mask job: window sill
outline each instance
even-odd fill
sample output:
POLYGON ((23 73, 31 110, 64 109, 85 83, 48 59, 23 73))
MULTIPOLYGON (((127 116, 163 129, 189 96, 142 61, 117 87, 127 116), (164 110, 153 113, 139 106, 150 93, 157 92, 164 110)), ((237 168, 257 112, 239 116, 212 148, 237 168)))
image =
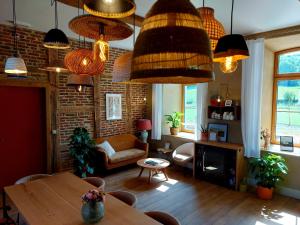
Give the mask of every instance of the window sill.
POLYGON ((194 141, 197 141, 196 137, 195 139, 195 134, 193 133, 183 132, 179 132, 178 135, 171 135, 169 136, 180 138, 186 139, 194 141))
POLYGON ((294 151, 293 152, 283 151, 280 150, 280 145, 273 144, 272 143, 268 149, 265 149, 261 148, 261 151, 269 152, 279 154, 290 156, 300 157, 300 148, 298 147, 294 147, 294 151))

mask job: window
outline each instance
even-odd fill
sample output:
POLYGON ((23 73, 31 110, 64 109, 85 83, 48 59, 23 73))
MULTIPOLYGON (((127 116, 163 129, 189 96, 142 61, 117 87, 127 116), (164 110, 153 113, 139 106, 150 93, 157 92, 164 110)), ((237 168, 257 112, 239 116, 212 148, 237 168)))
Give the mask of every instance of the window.
POLYGON ((294 140, 294 144, 298 146, 300 145, 300 48, 297 49, 287 50, 275 53, 275 62, 274 85, 273 108, 272 137, 272 143, 279 143, 280 136, 293 136, 294 140))
POLYGON ((183 116, 183 120, 182 131, 187 132, 194 132, 195 127, 196 123, 197 115, 197 89, 196 85, 183 85, 183 102, 182 106, 184 115, 183 116))

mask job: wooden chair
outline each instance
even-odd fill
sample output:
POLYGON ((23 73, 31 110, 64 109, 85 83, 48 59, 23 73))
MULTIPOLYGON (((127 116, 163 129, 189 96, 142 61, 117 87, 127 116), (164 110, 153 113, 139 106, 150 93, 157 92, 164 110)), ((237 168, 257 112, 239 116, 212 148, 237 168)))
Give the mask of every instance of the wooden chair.
POLYGON ((83 180, 94 186, 98 188, 99 190, 104 191, 105 185, 105 180, 99 177, 85 177, 87 178, 83 178, 83 180))
POLYGON ((173 162, 177 165, 184 167, 188 167, 188 164, 192 164, 192 163, 194 156, 194 152, 195 144, 193 143, 186 143, 181 145, 174 150, 172 154, 173 162))
POLYGON ((137 203, 137 197, 132 193, 125 191, 112 191, 114 192, 109 192, 109 194, 113 196, 122 201, 130 206, 134 207, 134 209, 137 203))
POLYGON ((148 211, 150 212, 145 212, 145 214, 157 221, 164 225, 181 225, 179 221, 176 218, 169 214, 164 212, 158 211, 148 211))
POLYGON ((31 181, 44 178, 47 177, 51 176, 53 175, 45 174, 35 174, 31 175, 28 176, 24 177, 23 177, 16 181, 15 184, 23 184, 28 182, 31 181))

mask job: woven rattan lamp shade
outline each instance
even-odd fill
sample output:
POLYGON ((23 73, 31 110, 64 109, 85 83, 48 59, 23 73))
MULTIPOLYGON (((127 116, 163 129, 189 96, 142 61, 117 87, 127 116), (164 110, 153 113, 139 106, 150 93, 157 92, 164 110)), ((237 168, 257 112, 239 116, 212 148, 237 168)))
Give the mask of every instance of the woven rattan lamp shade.
POLYGON ((202 7, 198 9, 200 14, 200 15, 204 28, 208 34, 209 37, 211 42, 211 46, 212 50, 214 50, 216 46, 219 39, 220 38, 225 35, 225 31, 223 26, 220 22, 215 19, 214 14, 214 9, 207 7, 202 7))
POLYGON ((135 12, 136 7, 134 1, 132 0, 86 0, 84 3, 84 9, 89 13, 96 16, 107 18, 120 18, 127 17, 131 15, 135 12))
POLYGON ((132 67, 131 80, 135 82, 150 83, 197 83, 212 81, 212 53, 208 35, 204 29, 198 12, 195 7, 191 4, 189 0, 158 0, 147 14, 136 42, 134 48, 132 63, 132 67))
POLYGON ((93 56, 94 58, 93 52, 87 49, 78 49, 67 53, 64 59, 65 66, 67 67, 70 72, 81 75, 99 75, 103 73, 104 69, 104 63, 103 63, 98 59, 99 60, 94 60, 93 56))
POLYGON ((72 19, 69 23, 69 27, 72 31, 81 36, 82 36, 96 40, 102 39, 99 30, 101 23, 104 27, 103 31, 104 35, 104 40, 108 41, 119 40, 125 39, 132 35, 133 31, 131 27, 125 23, 117 20, 107 19, 98 17, 91 15, 81 15, 83 16, 78 16, 72 19))

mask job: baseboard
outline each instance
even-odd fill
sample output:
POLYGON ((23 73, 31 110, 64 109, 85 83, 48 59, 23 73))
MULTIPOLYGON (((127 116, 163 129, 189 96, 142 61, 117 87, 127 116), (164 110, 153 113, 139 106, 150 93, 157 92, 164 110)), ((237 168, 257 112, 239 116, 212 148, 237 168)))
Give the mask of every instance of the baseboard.
MULTIPOLYGON (((280 194, 286 196, 291 197, 296 199, 300 199, 300 190, 290 188, 282 186, 278 186, 275 191, 280 194)), ((248 178, 247 180, 249 185, 254 186, 256 186, 256 182, 255 179, 251 178, 248 178)))

